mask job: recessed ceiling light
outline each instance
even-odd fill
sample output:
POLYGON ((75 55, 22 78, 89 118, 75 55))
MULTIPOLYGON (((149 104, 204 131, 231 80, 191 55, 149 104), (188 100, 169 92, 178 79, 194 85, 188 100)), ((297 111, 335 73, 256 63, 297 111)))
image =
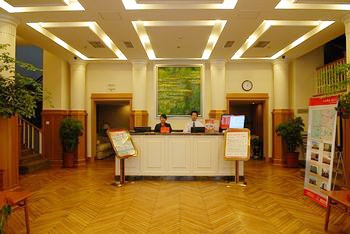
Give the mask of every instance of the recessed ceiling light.
POLYGON ((200 59, 207 60, 210 56, 226 24, 227 20, 195 20, 191 21, 131 21, 139 37, 142 44, 146 51, 148 58, 152 60, 157 60, 170 59, 172 58, 157 58, 152 47, 150 40, 146 31, 146 27, 172 27, 203 26, 211 26, 213 27, 207 43, 201 58, 185 58, 188 59, 200 59))
POLYGON ((242 59, 275 59, 279 57, 288 51, 297 46, 314 35, 326 28, 336 21, 299 21, 277 20, 264 20, 262 24, 257 28, 253 34, 248 37, 248 38, 238 51, 232 56, 231 60, 242 59), (242 58, 242 55, 272 26, 314 26, 314 28, 302 36, 300 37, 290 44, 270 57, 254 58, 242 58))
POLYGON ((52 40, 64 48, 76 55, 83 60, 125 60, 127 59, 123 53, 120 50, 108 36, 99 26, 96 22, 52 22, 48 23, 26 23, 31 27, 52 40), (67 43, 50 32, 45 28, 64 28, 67 27, 87 27, 97 35, 101 40, 118 58, 90 58, 86 56, 71 46, 67 43))
POLYGON ((2 8, 6 11, 10 13, 29 12, 34 12, 53 11, 81 11, 85 10, 78 0, 65 0, 63 1, 64 5, 60 6, 43 6, 23 7, 15 7, 11 5, 4 0, 0 0, 0 8, 2 8))
POLYGON ((294 0, 281 0, 277 5, 275 8, 276 9, 317 9, 336 10, 350 10, 350 4, 342 3, 330 3, 333 1, 329 1, 329 3, 324 3, 326 1, 320 1, 317 3, 298 3, 298 1, 294 0), (319 3, 322 2, 324 2, 323 3, 319 3))
POLYGON ((221 3, 208 3, 204 1, 202 3, 199 1, 193 2, 195 1, 189 1, 185 3, 182 1, 167 0, 157 1, 157 3, 139 3, 135 0, 122 0, 124 6, 126 10, 136 10, 157 9, 234 9, 236 5, 238 0, 225 0, 221 3))

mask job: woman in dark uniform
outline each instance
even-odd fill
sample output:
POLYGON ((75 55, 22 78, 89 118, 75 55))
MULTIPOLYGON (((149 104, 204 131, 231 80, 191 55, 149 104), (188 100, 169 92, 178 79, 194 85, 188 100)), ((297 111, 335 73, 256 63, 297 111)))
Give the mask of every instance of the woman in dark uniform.
POLYGON ((169 134, 172 130, 171 125, 168 123, 166 123, 167 118, 166 114, 161 114, 160 119, 160 123, 158 123, 155 127, 154 131, 156 132, 160 132, 164 133, 168 132, 169 134))

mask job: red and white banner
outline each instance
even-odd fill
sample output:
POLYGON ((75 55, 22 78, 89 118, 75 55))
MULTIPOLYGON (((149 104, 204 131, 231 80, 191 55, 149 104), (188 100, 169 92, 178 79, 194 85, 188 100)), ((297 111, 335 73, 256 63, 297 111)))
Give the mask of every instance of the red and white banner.
POLYGON ((337 96, 332 97, 320 98, 311 98, 309 104, 309 115, 308 126, 307 143, 306 162, 304 188, 304 194, 316 202, 325 207, 327 206, 327 196, 321 190, 327 191, 331 190, 332 175, 333 163, 335 148, 336 124, 337 113, 334 107, 337 107, 338 101, 337 96))

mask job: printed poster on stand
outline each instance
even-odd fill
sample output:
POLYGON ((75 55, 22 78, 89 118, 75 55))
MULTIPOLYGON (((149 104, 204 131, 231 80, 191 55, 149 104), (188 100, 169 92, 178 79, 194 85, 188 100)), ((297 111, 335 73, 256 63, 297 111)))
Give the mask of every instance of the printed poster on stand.
POLYGON ((337 96, 322 98, 311 98, 309 102, 309 117, 308 124, 307 143, 306 162, 304 188, 304 194, 325 208, 327 205, 327 196, 321 191, 330 191, 331 189, 332 175, 333 163, 335 148, 336 124, 337 113, 335 109, 337 107, 338 101, 337 96))

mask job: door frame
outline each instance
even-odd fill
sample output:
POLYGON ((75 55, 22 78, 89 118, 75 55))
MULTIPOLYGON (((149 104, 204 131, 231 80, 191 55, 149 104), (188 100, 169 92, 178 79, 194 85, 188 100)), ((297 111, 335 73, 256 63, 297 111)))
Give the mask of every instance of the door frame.
MULTIPOLYGON (((118 93, 112 94, 99 93, 95 94, 91 94, 91 156, 93 161, 96 155, 96 105, 99 103, 114 101, 128 101, 130 106, 130 110, 132 110, 132 94, 130 93, 118 93)), ((131 128, 131 115, 129 118, 129 125, 131 128)))
POLYGON ((268 129, 269 117, 268 113, 269 109, 269 103, 268 105, 269 98, 268 93, 227 93, 226 97, 227 105, 227 109, 229 112, 230 104, 233 101, 243 101, 241 100, 248 101, 260 101, 262 102, 263 112, 263 142, 263 152, 265 159, 265 161, 269 161, 268 149, 269 143, 268 129))

